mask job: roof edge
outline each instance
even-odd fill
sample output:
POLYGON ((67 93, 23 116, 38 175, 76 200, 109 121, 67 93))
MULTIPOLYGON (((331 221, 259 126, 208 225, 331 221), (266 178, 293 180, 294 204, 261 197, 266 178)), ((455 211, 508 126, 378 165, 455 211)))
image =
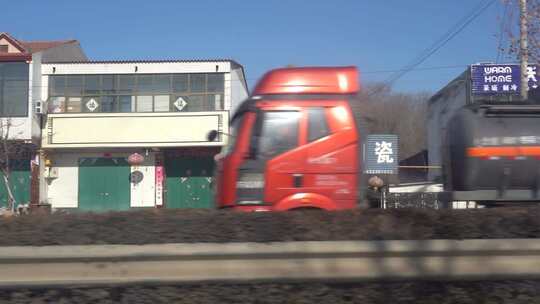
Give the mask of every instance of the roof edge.
POLYGON ((10 35, 9 33, 5 32, 0 32, 0 39, 3 38, 7 40, 8 42, 22 53, 29 53, 29 52, 26 48, 23 43, 10 35))
POLYGON ((215 62, 227 62, 241 66, 235 60, 229 59, 144 59, 140 60, 99 60, 77 61, 55 62, 47 62, 47 64, 125 64, 142 63, 140 64, 149 63, 191 63, 204 62, 208 63, 215 62))

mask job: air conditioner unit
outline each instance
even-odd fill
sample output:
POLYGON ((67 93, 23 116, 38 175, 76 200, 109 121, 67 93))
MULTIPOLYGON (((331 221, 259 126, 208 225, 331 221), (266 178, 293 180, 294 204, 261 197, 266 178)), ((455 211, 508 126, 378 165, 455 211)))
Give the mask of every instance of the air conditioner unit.
POLYGON ((38 114, 46 114, 46 103, 45 101, 37 100, 35 102, 35 113, 38 114))

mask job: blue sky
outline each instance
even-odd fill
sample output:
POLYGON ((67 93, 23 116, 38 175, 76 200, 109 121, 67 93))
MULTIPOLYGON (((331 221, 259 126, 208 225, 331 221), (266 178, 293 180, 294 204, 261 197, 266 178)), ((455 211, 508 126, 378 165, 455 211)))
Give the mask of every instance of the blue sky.
MULTIPOLYGON (((290 65, 357 65, 362 72, 361 82, 372 82, 386 80, 390 75, 379 71, 400 69, 436 40, 482 0, 314 0, 214 1, 208 0, 186 1, 98 0, 86 1, 29 0, 3 2, 3 15, 0 21, 0 31, 7 31, 20 40, 78 39, 89 57, 96 60, 113 59, 159 59, 232 58, 244 65, 250 86, 268 69, 290 65)), ((393 88, 398 91, 436 91, 465 69, 465 65, 481 61, 496 61, 499 26, 498 16, 502 14, 502 2, 499 0, 463 31, 419 67, 430 67, 464 65, 459 68, 413 71, 396 82, 393 88)))

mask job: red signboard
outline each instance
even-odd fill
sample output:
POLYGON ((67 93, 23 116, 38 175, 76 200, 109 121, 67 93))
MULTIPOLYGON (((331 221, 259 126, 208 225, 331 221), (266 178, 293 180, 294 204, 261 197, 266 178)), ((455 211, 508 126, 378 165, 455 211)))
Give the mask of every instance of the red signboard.
POLYGON ((164 170, 161 155, 156 155, 155 162, 155 202, 156 206, 162 206, 163 204, 163 190, 164 170))

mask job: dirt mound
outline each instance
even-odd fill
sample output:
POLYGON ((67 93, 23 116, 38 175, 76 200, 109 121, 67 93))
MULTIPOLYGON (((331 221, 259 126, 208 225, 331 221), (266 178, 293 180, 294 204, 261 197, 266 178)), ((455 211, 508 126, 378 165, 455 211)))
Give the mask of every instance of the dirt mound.
POLYGON ((90 213, 68 214, 56 214, 48 216, 36 215, 0 219, 0 246, 19 245, 113 244, 179 243, 186 242, 263 242, 286 241, 339 240, 429 239, 504 238, 540 238, 540 208, 501 208, 499 209, 453 210, 403 209, 330 212, 306 211, 274 213, 245 213, 210 210, 175 210, 157 209, 97 214, 90 213))

